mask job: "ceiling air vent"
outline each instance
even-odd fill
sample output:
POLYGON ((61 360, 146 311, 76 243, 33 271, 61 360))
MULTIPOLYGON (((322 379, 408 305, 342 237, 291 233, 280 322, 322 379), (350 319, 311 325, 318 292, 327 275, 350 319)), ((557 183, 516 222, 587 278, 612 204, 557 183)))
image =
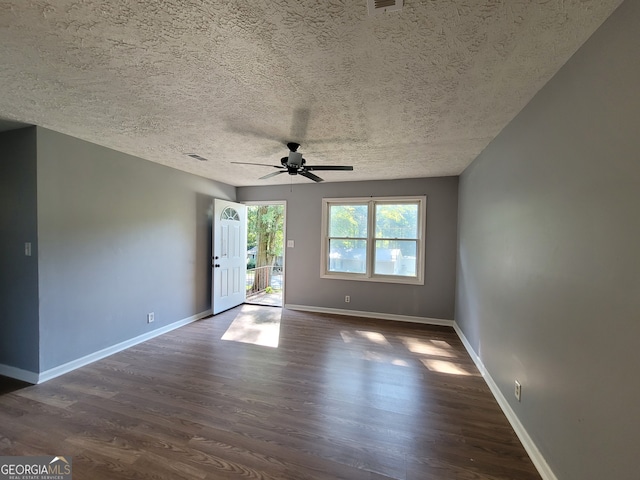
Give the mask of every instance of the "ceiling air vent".
POLYGON ((207 161, 209 160, 197 154, 193 153, 187 153, 186 155, 200 161, 207 161))
POLYGON ((368 6, 368 12, 370 16, 382 13, 400 10, 403 6, 403 0, 367 0, 368 6))

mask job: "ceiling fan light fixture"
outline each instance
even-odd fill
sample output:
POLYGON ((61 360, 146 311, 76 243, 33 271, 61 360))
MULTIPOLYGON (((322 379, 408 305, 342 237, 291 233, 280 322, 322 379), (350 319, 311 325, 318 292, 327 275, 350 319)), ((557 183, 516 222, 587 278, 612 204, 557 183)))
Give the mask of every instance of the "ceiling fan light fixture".
POLYGON ((303 163, 302 154, 298 152, 291 151, 289 154, 288 159, 288 165, 291 166, 295 166, 297 167, 302 166, 303 163))
POLYGON ((403 6, 403 0, 367 0, 368 12, 369 16, 377 15, 377 14, 395 11, 401 10, 403 6))

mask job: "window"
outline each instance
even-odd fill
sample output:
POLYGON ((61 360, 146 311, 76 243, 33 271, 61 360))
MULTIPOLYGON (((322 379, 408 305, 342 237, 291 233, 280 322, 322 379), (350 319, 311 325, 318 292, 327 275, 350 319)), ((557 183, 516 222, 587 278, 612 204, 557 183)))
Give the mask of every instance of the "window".
POLYGON ((240 217, 237 211, 231 207, 227 207, 222 211, 221 216, 221 220, 227 220, 240 221, 240 217))
POLYGON ((323 199, 323 227, 322 262, 321 277, 330 278, 416 284, 423 284, 426 197, 383 197, 340 199, 323 199))

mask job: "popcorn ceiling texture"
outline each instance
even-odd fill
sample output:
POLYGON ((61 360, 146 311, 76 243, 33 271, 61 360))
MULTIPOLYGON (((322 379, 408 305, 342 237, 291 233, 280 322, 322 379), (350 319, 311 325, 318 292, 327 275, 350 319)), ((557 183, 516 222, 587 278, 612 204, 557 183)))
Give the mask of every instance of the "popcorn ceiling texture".
POLYGON ((257 180, 272 169, 230 164, 234 160, 277 165, 286 152, 285 141, 298 141, 309 164, 353 164, 355 172, 321 172, 326 181, 342 181, 458 175, 542 87, 619 4, 622 0, 406 0, 402 11, 368 17, 365 0, 264 0, 248 2, 233 0, 5 0, 0 3, 0 119, 36 124, 175 168, 238 186, 309 181, 282 175, 269 180, 257 180), (202 163, 184 154, 194 152, 210 160, 202 163))

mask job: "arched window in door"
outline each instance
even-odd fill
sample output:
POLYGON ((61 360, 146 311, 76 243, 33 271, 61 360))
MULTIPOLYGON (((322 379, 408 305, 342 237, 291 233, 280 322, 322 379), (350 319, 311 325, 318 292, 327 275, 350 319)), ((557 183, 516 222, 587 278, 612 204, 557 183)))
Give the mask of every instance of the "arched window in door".
POLYGON ((240 221, 240 217, 237 211, 231 207, 227 207, 222 211, 221 216, 221 220, 229 220, 240 221))

